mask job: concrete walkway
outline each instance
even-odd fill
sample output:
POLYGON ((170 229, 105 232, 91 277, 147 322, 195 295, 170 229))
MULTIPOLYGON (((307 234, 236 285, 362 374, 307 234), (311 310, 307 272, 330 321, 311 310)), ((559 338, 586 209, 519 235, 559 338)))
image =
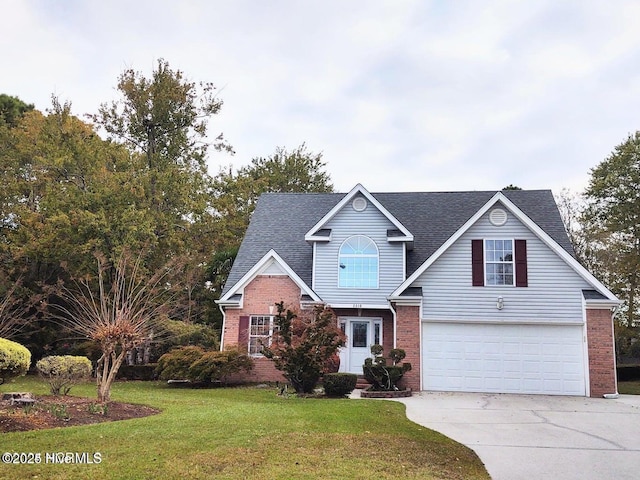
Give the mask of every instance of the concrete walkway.
POLYGON ((398 400, 407 405, 407 418, 419 424, 440 432, 474 450, 484 463, 493 480, 538 480, 542 479, 583 480, 597 479, 634 480, 640 478, 640 396, 621 395, 619 399, 605 399, 527 395, 419 392, 410 398, 398 400))

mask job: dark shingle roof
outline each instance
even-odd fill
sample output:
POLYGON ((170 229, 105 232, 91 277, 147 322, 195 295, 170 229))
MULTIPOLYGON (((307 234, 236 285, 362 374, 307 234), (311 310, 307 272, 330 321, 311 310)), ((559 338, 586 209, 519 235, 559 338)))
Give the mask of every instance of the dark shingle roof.
POLYGON ((585 300, 607 300, 607 297, 599 292, 595 290, 590 290, 584 289, 586 290, 582 290, 583 296, 585 300))
MULTIPOLYGON (((345 193, 323 194, 267 193, 260 197, 226 284, 223 294, 246 274, 270 249, 274 249, 301 278, 307 285, 311 286, 312 264, 312 246, 305 241, 305 234, 344 197, 345 193)), ((494 195, 496 191, 474 191, 466 192, 383 193, 371 194, 414 235, 414 248, 407 253, 407 276, 409 276, 494 195)), ((550 190, 508 190, 501 192, 573 257, 574 252, 566 234, 560 215, 550 190)))

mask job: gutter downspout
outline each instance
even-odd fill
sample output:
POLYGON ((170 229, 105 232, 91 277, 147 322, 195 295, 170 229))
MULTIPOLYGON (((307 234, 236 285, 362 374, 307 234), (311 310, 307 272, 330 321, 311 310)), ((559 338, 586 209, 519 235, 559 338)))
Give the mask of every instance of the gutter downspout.
MULTIPOLYGON (((602 398, 609 399, 615 399, 619 398, 617 373, 615 376, 615 393, 608 394, 604 394, 602 398)), ((611 322, 612 334, 614 331, 614 317, 618 307, 611 307, 611 322)), ((617 365, 615 349, 615 333, 613 337, 614 347, 613 352, 614 372, 617 372, 617 365)))
POLYGON ((223 319, 221 335, 220 340, 220 351, 223 351, 224 347, 224 335, 226 323, 226 311, 225 311, 223 306, 219 304, 218 305, 220 311, 221 311, 223 319))
POLYGON ((397 313, 393 306, 392 302, 389 301, 389 309, 391 310, 393 319, 393 349, 397 348, 397 313))

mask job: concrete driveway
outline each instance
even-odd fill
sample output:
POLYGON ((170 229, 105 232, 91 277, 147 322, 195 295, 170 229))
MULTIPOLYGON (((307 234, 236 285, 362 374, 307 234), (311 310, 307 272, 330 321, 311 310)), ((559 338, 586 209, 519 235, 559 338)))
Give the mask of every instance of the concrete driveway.
POLYGON ((565 480, 614 479, 619 480, 640 478, 640 396, 621 395, 619 399, 605 399, 525 395, 419 392, 410 398, 399 400, 406 405, 408 419, 439 432, 473 449, 484 463, 493 480, 505 480, 560 479, 565 480))

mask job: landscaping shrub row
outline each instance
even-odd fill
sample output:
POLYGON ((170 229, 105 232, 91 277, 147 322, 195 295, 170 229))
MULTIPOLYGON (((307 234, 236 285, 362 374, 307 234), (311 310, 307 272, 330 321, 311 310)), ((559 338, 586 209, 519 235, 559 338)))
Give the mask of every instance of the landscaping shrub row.
POLYGON ((241 371, 249 372, 253 367, 253 359, 245 353, 241 353, 237 348, 230 348, 223 351, 207 351, 200 347, 194 346, 177 347, 160 358, 157 365, 156 372, 161 380, 187 380, 196 384, 204 384, 225 383, 230 376, 241 371))
POLYGON ((144 381, 157 380, 158 376, 156 372, 157 363, 151 363, 153 364, 137 365, 122 365, 119 370, 117 376, 118 379, 133 380, 142 380, 144 381))
POLYGON ((617 377, 618 381, 627 381, 640 380, 640 365, 624 365, 622 366, 617 366, 617 377))

